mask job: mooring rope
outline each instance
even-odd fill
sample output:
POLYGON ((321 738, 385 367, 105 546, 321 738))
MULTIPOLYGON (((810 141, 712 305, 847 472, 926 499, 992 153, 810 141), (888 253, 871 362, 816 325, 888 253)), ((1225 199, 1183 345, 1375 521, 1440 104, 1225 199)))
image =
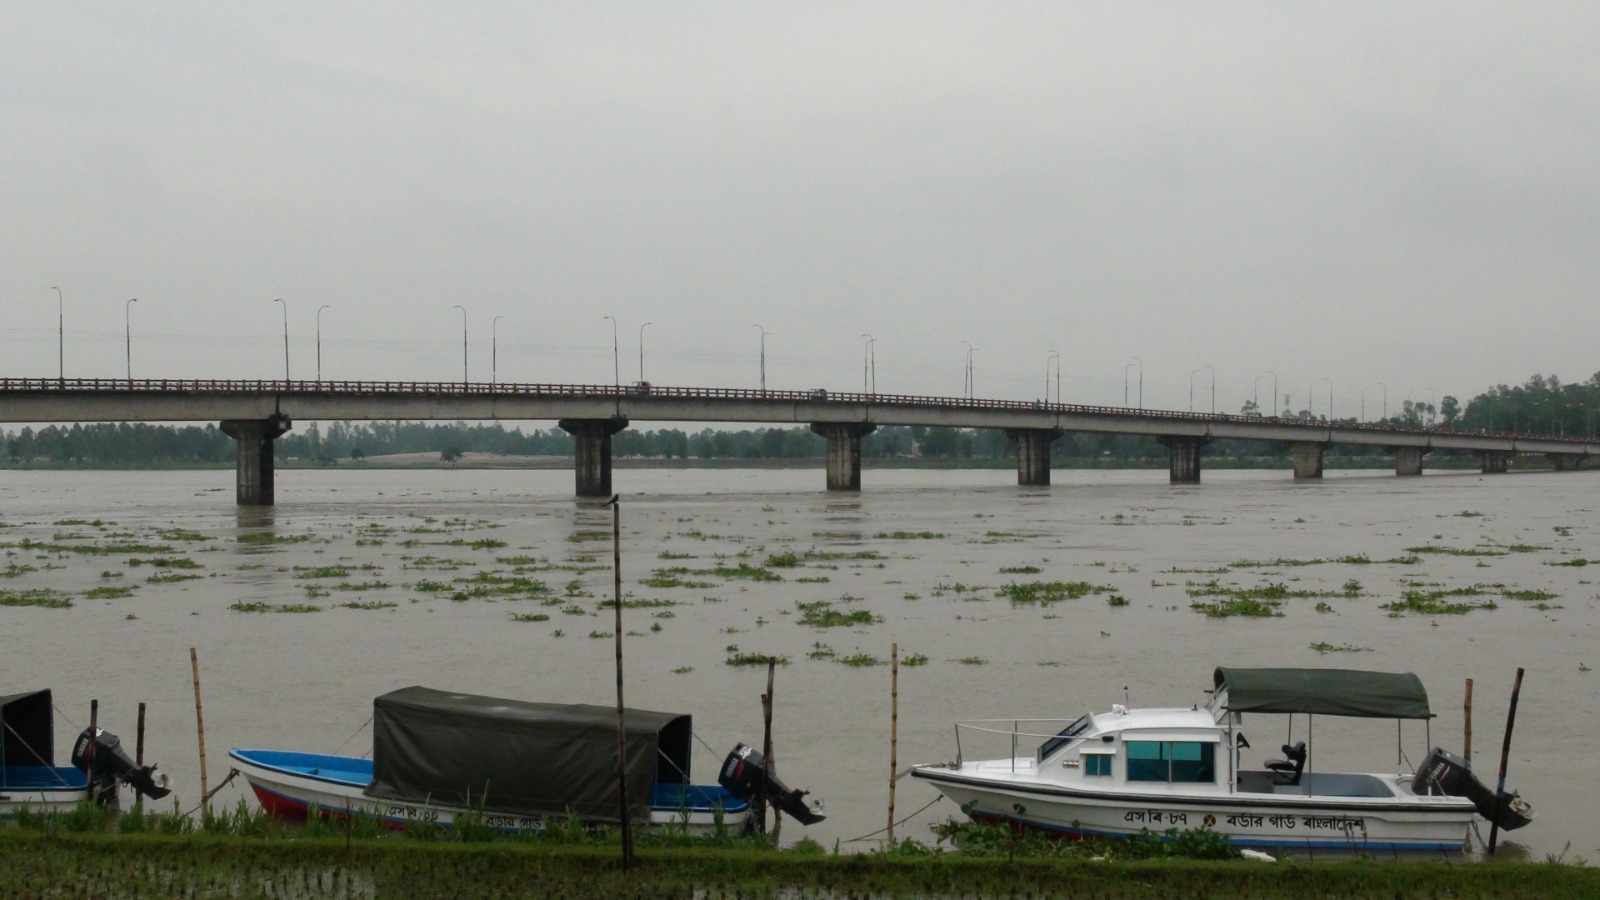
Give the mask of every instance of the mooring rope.
MULTIPOLYGON (((367 720, 338 745, 335 751, 336 755, 341 750, 372 723, 373 717, 369 716, 367 720)), ((362 754, 363 758, 370 755, 370 748, 367 752, 362 754)))
MULTIPOLYGON (((894 826, 898 826, 908 821, 930 808, 944 798, 941 794, 914 812, 895 822, 894 826)), ((865 841, 889 830, 889 825, 870 833, 844 842, 845 843, 852 843, 865 841)))
POLYGON ((238 769, 231 769, 226 778, 208 793, 204 795, 200 803, 184 814, 185 818, 192 816, 203 807, 207 806, 212 798, 239 774, 238 769))
POLYGON ((64 787, 69 787, 67 783, 50 763, 43 759, 41 755, 10 725, 0 719, 0 725, 4 725, 5 729, 12 734, 31 755, 64 787))

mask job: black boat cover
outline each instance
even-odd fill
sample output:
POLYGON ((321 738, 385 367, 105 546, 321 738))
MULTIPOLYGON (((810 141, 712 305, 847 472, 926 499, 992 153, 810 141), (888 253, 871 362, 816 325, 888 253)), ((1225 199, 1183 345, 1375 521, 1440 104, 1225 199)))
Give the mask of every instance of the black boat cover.
POLYGON ((1214 673, 1214 686, 1218 695, 1226 690, 1225 707, 1232 712, 1298 713, 1352 717, 1426 719, 1432 716, 1425 687, 1414 673, 1393 673, 1340 669, 1300 668, 1241 668, 1217 667, 1214 673))
POLYGON ((51 690, 46 689, 36 691, 0 696, 0 741, 0 764, 7 766, 53 766, 53 711, 51 690))
MULTIPOLYGON (((557 816, 571 813, 590 821, 618 821, 617 714, 615 707, 527 702, 434 690, 415 685, 380 696, 374 700, 373 733, 374 778, 365 793, 373 797, 471 807, 520 815, 557 816)), ((646 818, 653 784, 688 782, 690 768, 692 725, 689 715, 627 709, 623 718, 627 739, 625 767, 630 818, 646 818)))

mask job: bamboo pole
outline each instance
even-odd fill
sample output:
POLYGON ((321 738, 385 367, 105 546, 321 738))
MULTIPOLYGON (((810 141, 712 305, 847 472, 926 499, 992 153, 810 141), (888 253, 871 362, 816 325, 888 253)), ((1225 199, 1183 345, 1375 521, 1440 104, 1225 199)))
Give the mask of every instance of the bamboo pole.
POLYGON ((898 643, 891 644, 891 716, 890 739, 890 761, 888 791, 887 831, 889 846, 893 847, 895 843, 894 828, 897 758, 898 704, 898 643))
POLYGON ((1507 772, 1509 752, 1520 691, 1524 675, 1524 668, 1517 667, 1508 713, 1496 790, 1494 810, 1488 847, 1488 855, 1494 855, 1496 850, 1499 826, 1499 820, 1503 805, 1503 796, 1507 772))
POLYGON ((1465 678, 1463 757, 1470 766, 1472 755, 1472 714, 1473 678, 1465 678))
POLYGON ((198 751, 201 785, 202 807, 209 812, 209 787, 208 783, 202 699, 196 647, 190 648, 193 689, 195 700, 198 751))
MULTIPOLYGON (((769 660, 769 679, 767 687, 766 709, 767 721, 770 723, 775 708, 775 687, 772 678, 775 668, 775 663, 769 660)), ((766 769, 770 776, 776 776, 775 753, 770 736, 770 725, 769 723, 767 739, 766 769)), ((772 842, 774 846, 778 845, 781 838, 781 827, 783 818, 779 809, 773 809, 772 816, 772 842)))
POLYGON ((104 799, 97 795, 94 775, 98 728, 98 699, 91 699, 91 708, 89 720, 88 742, 85 747, 84 759, 90 792, 90 798, 97 803, 104 799))
POLYGON ((617 708, 617 769, 619 800, 619 817, 622 840, 623 865, 626 869, 633 862, 633 848, 626 782, 626 738, 624 704, 623 652, 622 583, 620 541, 620 495, 614 495, 609 504, 613 510, 614 592, 615 618, 615 653, 617 708))
MULTIPOLYGON (((766 692, 762 696, 762 765, 766 765, 766 770, 771 773, 771 759, 773 759, 773 675, 778 667, 778 660, 766 660, 766 692)), ((762 815, 760 822, 761 833, 766 835, 766 807, 770 806, 766 800, 766 778, 764 774, 761 781, 762 815)), ((772 818, 779 818, 775 811, 772 818)))
MULTIPOLYGON (((137 708, 136 733, 136 766, 142 769, 143 765, 145 737, 146 709, 146 702, 140 701, 137 708)), ((135 790, 135 809, 142 811, 143 794, 135 790)))

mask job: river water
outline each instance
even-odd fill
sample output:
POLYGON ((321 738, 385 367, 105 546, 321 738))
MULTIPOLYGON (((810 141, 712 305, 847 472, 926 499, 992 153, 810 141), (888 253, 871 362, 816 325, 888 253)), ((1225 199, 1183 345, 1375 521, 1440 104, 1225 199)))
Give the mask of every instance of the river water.
MULTIPOLYGON (((1202 704, 1216 664, 1349 667, 1417 671, 1431 692, 1434 743, 1461 748, 1463 679, 1475 677, 1474 754, 1486 774, 1496 765, 1514 669, 1526 666, 1508 781, 1536 804, 1538 820, 1509 839, 1530 853, 1600 854, 1589 796, 1600 783, 1600 722, 1596 568, 1550 565, 1585 557, 1600 565, 1594 474, 1433 475, 1412 479, 1332 471, 1322 483, 1294 483, 1284 472, 1213 471, 1202 486, 1169 486, 1161 471, 1057 471, 1053 488, 1017 488, 1009 471, 867 470, 860 496, 825 495, 820 470, 621 470, 624 587, 632 600, 676 602, 625 610, 628 705, 689 712, 708 748, 696 745, 696 780, 713 781, 721 755, 739 740, 759 745, 765 669, 725 663, 737 651, 784 654, 775 689, 774 752, 784 779, 824 800, 828 821, 806 831, 786 822, 784 837, 846 842, 884 826, 889 768, 889 668, 838 662, 857 652, 887 660, 892 641, 927 664, 900 669, 899 764, 953 759, 953 721, 981 717, 1069 717, 1131 698, 1134 705, 1202 704), (1190 588, 1211 581, 1244 588, 1272 584, 1337 596, 1283 599, 1280 616, 1211 618, 1191 608, 1190 588), (1390 614, 1405 591, 1503 584, 1457 601, 1497 604, 1463 614, 1390 614), (783 581, 678 572, 690 588, 643 585, 656 568, 714 569, 790 553, 803 564, 772 569, 783 581), (1011 602, 996 591, 1009 583, 1060 580, 1113 589, 1047 605, 1011 602), (800 623, 799 601, 872 612, 875 623, 821 629, 800 623), (1388 561, 1419 545, 1492 555, 1423 554, 1416 563, 1279 563, 1356 556, 1388 561), (1544 600, 1501 597, 1505 590, 1553 593, 1544 600)), ((148 755, 170 774, 186 809, 199 798, 189 647, 200 651, 210 780, 221 781, 232 745, 367 753, 372 697, 411 684, 538 700, 614 704, 613 658, 611 628, 610 510, 573 499, 570 471, 354 471, 280 471, 275 509, 236 510, 230 472, 0 472, 0 592, 47 588, 73 598, 71 609, 0 606, 0 693, 47 686, 55 691, 59 756, 99 698, 102 723, 132 744, 136 702, 149 702, 148 755), (98 555, 16 548, 25 539, 67 547, 135 541, 171 548, 98 555), (310 604, 315 612, 238 612, 232 604, 310 604), (192 560, 194 570, 129 564, 156 556, 192 560), (104 585, 132 587, 129 596, 90 600, 85 593, 104 585), (506 584, 516 576, 544 581, 544 594, 506 584), (149 583, 155 573, 201 575, 191 580, 149 583), (470 597, 473 585, 512 593, 470 597)), ((1397 764, 1395 723, 1318 719, 1316 768, 1388 772, 1397 764)), ((1275 755, 1283 717, 1250 722, 1256 757, 1275 755)), ((944 800, 899 829, 899 834, 929 839, 928 824, 959 813, 944 800)), ((935 797, 931 787, 901 779, 896 812, 904 816, 935 797)), ((1421 723, 1406 725, 1404 755, 1413 764, 1426 752, 1421 723)), ((1008 740, 963 744, 966 757, 1006 756, 1008 740)), ((230 803, 247 793, 238 779, 218 797, 230 803)))

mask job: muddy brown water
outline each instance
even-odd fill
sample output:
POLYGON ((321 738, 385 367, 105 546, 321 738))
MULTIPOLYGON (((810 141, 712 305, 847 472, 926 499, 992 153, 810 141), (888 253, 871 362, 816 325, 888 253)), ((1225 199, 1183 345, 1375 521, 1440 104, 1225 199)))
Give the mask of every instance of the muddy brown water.
MULTIPOLYGON (((1510 837, 1510 847, 1530 853, 1600 854, 1590 798, 1600 781, 1593 741, 1600 731, 1598 622, 1600 566, 1550 566, 1582 557, 1600 563, 1600 476, 1588 473, 1430 475, 1419 480, 1332 471, 1323 483, 1294 484, 1283 472, 1209 471, 1202 486, 1170 487, 1159 471, 1056 472, 1053 488, 1017 488, 1009 471, 869 470, 860 496, 826 496, 820 471, 800 470, 622 470, 625 587, 632 599, 675 600, 675 606, 626 609, 627 703, 692 713, 698 735, 696 780, 713 781, 720 758, 737 740, 759 743, 764 668, 726 665, 729 648, 788 656, 777 676, 774 739, 781 776, 824 801, 828 821, 808 830, 786 822, 786 841, 808 834, 829 847, 883 827, 887 800, 889 669, 807 657, 816 645, 887 659, 891 642, 929 662, 900 670, 900 764, 954 758, 953 721, 981 717, 1069 717, 1131 698, 1135 705, 1203 704, 1213 665, 1352 666, 1418 672, 1431 692, 1434 743, 1461 747, 1463 678, 1475 677, 1474 758, 1487 774, 1496 767, 1514 667, 1527 667, 1508 781, 1538 806, 1538 821, 1510 837), (1248 587, 1273 583, 1340 596, 1283 601, 1281 618, 1209 618, 1192 609, 1185 585, 1213 580, 1248 587), (1452 588, 1486 583, 1555 594, 1544 602, 1484 596, 1498 606, 1461 615, 1392 615, 1380 605, 1400 599, 1411 581, 1452 588), (640 582, 661 567, 703 569, 807 552, 880 555, 882 559, 811 559, 771 582, 688 573, 701 587, 648 587, 640 582), (1081 580, 1115 589, 1125 607, 1097 593, 1048 605, 1014 605, 995 591, 1010 582, 1081 580), (1346 557, 1394 558, 1421 544, 1455 548, 1528 547, 1494 556, 1423 555, 1417 564, 1228 565, 1233 562, 1346 557), (796 603, 821 600, 881 617, 876 624, 822 629, 800 624, 796 603), (1364 649, 1318 653, 1313 643, 1364 649), (1002 574, 1001 568, 1028 566, 1040 574, 1002 574)), ((236 510, 229 472, 0 472, 0 543, 166 543, 170 551, 99 555, 6 548, 0 560, 0 592, 46 587, 72 597, 71 609, 0 607, 0 693, 46 686, 55 691, 59 756, 99 698, 103 723, 131 745, 137 701, 149 703, 147 756, 168 772, 186 809, 199 797, 188 647, 200 648, 211 783, 227 775, 229 746, 260 746, 358 754, 369 751, 371 698, 410 683, 529 699, 613 704, 612 642, 589 634, 611 631, 609 511, 572 498, 568 471, 284 471, 273 510, 236 510), (453 599, 416 586, 513 570, 549 585, 539 597, 453 599), (316 604, 317 612, 238 612, 233 603, 316 604), (188 557, 203 568, 158 570, 129 558, 188 557), (309 599, 307 585, 389 584, 309 599), (86 591, 108 584, 134 587, 127 598, 86 599, 86 591), (312 579, 294 568, 349 567, 347 578, 312 579), (301 543, 241 544, 252 533, 307 539, 301 543), (199 573, 196 580, 149 584, 155 571, 199 573), (461 561, 459 568, 416 567, 422 556, 461 561), (335 606, 347 601, 396 603, 374 611, 335 606), (194 532, 203 540, 161 540, 170 528, 194 532), (548 614, 548 621, 513 621, 514 614, 548 614)), ((1315 766, 1389 772, 1397 765, 1395 723, 1317 720, 1315 766)), ((1282 716, 1247 722, 1257 756, 1270 756, 1286 735, 1282 716)), ((944 800, 898 829, 901 835, 930 839, 928 824, 960 813, 944 800)), ((935 797, 933 789, 903 778, 896 811, 904 816, 935 797)), ((1407 724, 1402 749, 1413 764, 1425 753, 1423 726, 1407 724)), ((963 742, 967 758, 1006 755, 1004 739, 963 742)), ((233 803, 246 792, 238 779, 218 799, 233 803)))

